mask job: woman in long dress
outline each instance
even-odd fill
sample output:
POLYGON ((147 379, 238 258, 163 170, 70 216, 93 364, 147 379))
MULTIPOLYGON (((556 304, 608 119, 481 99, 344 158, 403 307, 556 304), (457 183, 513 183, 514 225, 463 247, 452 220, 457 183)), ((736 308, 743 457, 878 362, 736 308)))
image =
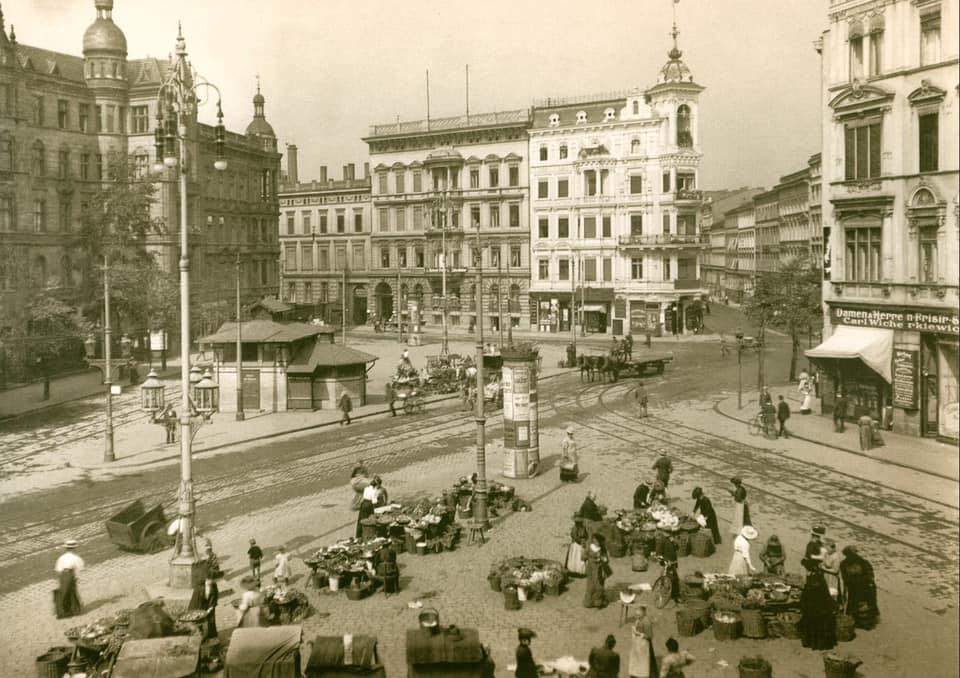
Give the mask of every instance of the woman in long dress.
POLYGON ((836 548, 836 543, 832 540, 824 540, 824 548, 821 563, 821 569, 831 595, 834 600, 839 600, 841 593, 840 568, 841 562, 841 557, 836 548))
POLYGON ((367 518, 373 515, 376 504, 380 499, 381 494, 376 484, 376 478, 374 481, 363 489, 362 494, 362 499, 359 508, 358 516, 355 533, 355 538, 360 539, 362 535, 362 521, 367 518))
POLYGON ((742 481, 739 477, 734 477, 730 479, 735 489, 728 489, 734 500, 734 510, 733 519, 731 522, 730 533, 734 535, 739 535, 743 527, 752 524, 750 516, 746 490, 743 486, 742 481))
POLYGON ((250 576, 242 578, 241 583, 246 589, 241 598, 238 608, 238 613, 237 626, 241 628, 266 626, 263 595, 254 588, 256 584, 254 579, 250 576))
POLYGON ((586 573, 584 549, 587 543, 589 537, 588 532, 580 516, 574 516, 574 525, 571 531, 571 542, 567 549, 565 564, 568 571, 572 576, 581 577, 586 573))
POLYGON ((747 525, 742 528, 741 532, 735 539, 733 545, 734 553, 728 571, 729 575, 747 575, 755 572, 755 568, 752 564, 750 556, 750 542, 755 539, 758 535, 757 531, 751 526, 747 525))
POLYGON ((646 606, 641 603, 638 607, 639 613, 632 630, 632 640, 629 661, 629 678, 656 678, 657 674, 656 661, 653 648, 653 626, 646 613, 646 606))
POLYGON ((694 514, 698 514, 702 515, 706 523, 706 527, 710 530, 713 541, 715 545, 721 543, 721 538, 718 523, 717 515, 711 501, 703 492, 702 488, 696 486, 692 493, 692 497, 695 501, 694 514))
POLYGON ((584 599, 584 607, 591 608, 602 608, 606 606, 606 597, 604 584, 611 571, 601 535, 595 533, 586 552, 586 572, 587 582, 584 599))
POLYGON ((785 562, 785 552, 782 544, 777 535, 771 535, 761 552, 760 559, 764 566, 764 573, 780 575, 784 574, 785 562))
POLYGON ((819 561, 805 557, 802 564, 807 571, 807 577, 800 599, 801 619, 798 626, 803 647, 818 650, 829 650, 836 646, 836 605, 830 594, 819 561))
POLYGON ((857 628, 871 629, 875 626, 879 615, 876 584, 872 565, 860 555, 855 546, 848 546, 843 549, 844 558, 840 565, 840 570, 845 597, 845 609, 848 614, 853 616, 857 628))

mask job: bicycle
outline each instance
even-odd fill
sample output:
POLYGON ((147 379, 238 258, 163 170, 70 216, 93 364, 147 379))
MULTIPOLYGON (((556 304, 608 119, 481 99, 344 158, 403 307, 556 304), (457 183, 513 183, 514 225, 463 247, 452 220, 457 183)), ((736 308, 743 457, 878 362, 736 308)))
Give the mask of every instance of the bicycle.
POLYGON ((762 433, 767 437, 772 437, 774 434, 774 427, 771 418, 761 411, 756 414, 748 423, 748 432, 752 435, 759 435, 762 433))
POLYGON ((673 597, 673 580, 671 570, 677 567, 677 563, 669 563, 661 557, 657 555, 657 560, 661 565, 661 573, 654 582, 652 586, 652 591, 655 606, 659 609, 663 609, 673 597))

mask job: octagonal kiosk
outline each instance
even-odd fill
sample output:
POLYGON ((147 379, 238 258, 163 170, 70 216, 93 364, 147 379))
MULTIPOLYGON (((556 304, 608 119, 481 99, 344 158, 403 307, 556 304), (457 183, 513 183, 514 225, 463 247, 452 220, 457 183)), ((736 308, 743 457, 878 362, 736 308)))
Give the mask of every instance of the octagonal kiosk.
POLYGON ((540 462, 539 443, 539 406, 537 394, 538 368, 538 348, 531 346, 513 346, 502 349, 501 354, 503 362, 502 371, 504 464, 503 475, 509 478, 530 478, 538 475, 540 462))

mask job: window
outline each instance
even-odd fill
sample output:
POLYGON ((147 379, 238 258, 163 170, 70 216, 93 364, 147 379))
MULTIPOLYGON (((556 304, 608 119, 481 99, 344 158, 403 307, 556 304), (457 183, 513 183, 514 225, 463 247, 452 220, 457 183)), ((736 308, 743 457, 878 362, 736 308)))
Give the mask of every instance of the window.
POLYGON ((633 236, 638 236, 643 234, 643 215, 634 213, 630 215, 630 234, 633 236))
POLYGON ((569 221, 568 217, 559 217, 558 220, 558 238, 569 238, 569 221))
POLYGON ((634 138, 631 142, 631 154, 635 155, 639 155, 642 151, 642 147, 641 140, 634 138))
POLYGON ((587 216, 583 218, 583 238, 596 238, 596 216, 587 216))
POLYGON ((540 217, 538 220, 538 234, 539 238, 549 238, 549 219, 546 217, 540 217))
POLYGON ((149 157, 145 154, 137 154, 134 159, 134 174, 137 179, 142 179, 148 176, 149 170, 149 157))
POLYGON ((543 199, 549 197, 549 184, 548 180, 542 180, 544 179, 538 181, 538 198, 543 199))
POLYGON ((941 24, 941 13, 937 11, 921 17, 921 30, 920 39, 921 65, 926 65, 939 62, 940 58, 941 24))
POLYGON ((32 175, 40 177, 46 175, 45 154, 45 149, 43 143, 38 140, 33 146, 32 175))
POLYGON ((45 113, 44 96, 36 96, 34 102, 34 123, 38 126, 43 126, 45 121, 45 113))
POLYGON ((586 170, 584 173, 584 182, 585 180, 584 188, 585 195, 590 196, 596 196, 598 188, 597 172, 593 170, 586 170))
POLYGON ((70 175, 70 152, 67 150, 60 150, 58 153, 58 177, 61 179, 67 179, 70 175))
POLYGON ((862 34, 851 34, 849 40, 849 66, 850 80, 862 79, 864 75, 864 65, 863 38, 862 34))
POLYGON ((397 253, 398 257, 398 266, 401 268, 407 268, 407 251, 406 247, 398 247, 397 253))
POLYGON ((662 229, 661 231, 663 234, 667 234, 671 233, 671 217, 669 213, 662 214, 662 229))
POLYGON ((498 187, 499 183, 499 168, 495 167, 491 167, 489 170, 489 187, 494 188, 498 187))
POLYGON ((635 280, 639 280, 643 279, 643 259, 640 257, 631 258, 631 279, 635 280))
POLYGON ((639 100, 633 100, 632 105, 632 109, 633 115, 639 115, 640 113, 640 107, 639 100))
POLYGON ((11 231, 16 230, 15 214, 14 205, 14 200, 12 196, 0 196, 0 231, 11 231))
POLYGON ((380 246, 380 262, 381 268, 388 269, 391 267, 390 258, 390 252, 389 247, 385 246, 380 246))
POLYGON ((13 113, 13 91, 12 86, 8 83, 0 83, 0 115, 8 115, 13 113))
POLYGON ((677 191, 691 191, 695 189, 696 185, 696 178, 695 174, 687 173, 677 173, 677 191))
POLYGON ((538 260, 538 280, 549 280, 549 259, 542 258, 538 260))
POLYGON ((469 170, 469 180, 471 189, 475 189, 479 188, 479 178, 480 176, 479 169, 474 168, 469 170))
POLYGON ((395 192, 399 194, 405 193, 405 176, 402 170, 395 173, 395 192))
POLYGON ((46 201, 42 199, 38 199, 34 201, 34 231, 39 233, 47 231, 46 210, 46 201))
POLYGON ((520 225, 520 204, 509 204, 509 226, 512 228, 518 228, 520 225))
POLYGON ((568 146, 564 144, 559 147, 559 158, 562 159, 567 159, 568 157, 568 146))
POLYGON ((938 171, 938 136, 939 126, 938 113, 934 112, 918 116, 919 130, 919 172, 938 171))
POLYGON ((345 233, 345 212, 342 210, 337 210, 336 215, 336 219, 337 233, 345 233))
POLYGON ((330 270, 330 265, 329 248, 323 247, 318 250, 318 270, 324 271, 326 270, 330 270))
POLYGON ((387 208, 379 208, 378 211, 378 224, 380 232, 389 232, 389 212, 387 208))
POLYGON ((519 167, 515 165, 511 165, 508 169, 508 180, 509 186, 514 187, 519 186, 519 167))
POLYGON ((874 77, 879 76, 882 72, 882 59, 884 31, 881 29, 876 29, 870 33, 869 40, 870 49, 869 52, 869 76, 874 77))
POLYGON ((308 271, 312 271, 314 267, 314 261, 313 244, 309 241, 302 244, 301 258, 302 270, 308 271))
POLYGON ((396 208, 395 217, 396 231, 400 232, 406 230, 406 210, 404 207, 396 208))
POLYGON ((491 268, 496 268, 500 267, 501 259, 501 249, 499 245, 494 245, 490 247, 490 255, 489 260, 491 268))
POLYGON ((287 290, 287 299, 295 303, 296 303, 297 299, 297 286, 295 282, 289 282, 287 290))
POLYGON ((558 279, 562 281, 570 280, 570 261, 567 259, 558 259, 558 279))
POLYGON ((83 153, 80 157, 80 178, 85 181, 89 179, 90 153, 83 153))
POLYGON ((101 154, 95 154, 95 180, 102 181, 104 177, 104 156, 101 154))
POLYGON ((677 266, 677 278, 681 280, 696 280, 696 259, 687 257, 678 259, 677 266))
POLYGON ((328 230, 328 218, 326 210, 322 210, 319 215, 319 234, 326 234, 328 230))
POLYGON ((635 195, 642 193, 642 185, 643 187, 642 175, 630 175, 630 193, 635 195))
POLYGON ((96 118, 95 125, 96 132, 104 132, 104 126, 103 105, 94 105, 96 118))
POLYGON ((79 130, 82 132, 88 132, 90 109, 90 104, 78 104, 78 116, 79 130))
POLYGON ((118 107, 118 114, 117 118, 118 122, 118 131, 122 134, 126 133, 126 107, 118 107))
POLYGON ((306 282, 304 285, 304 302, 309 304, 314 303, 312 286, 312 282, 306 282))
POLYGON ((603 281, 608 282, 612 281, 612 260, 609 256, 602 259, 602 265, 603 281))
POLYGON ((286 216, 287 220, 287 235, 295 235, 295 216, 293 212, 289 212, 286 216))
POLYGON ((387 179, 387 173, 378 173, 378 194, 388 194, 387 179))
POLYGON ((471 258, 472 266, 478 267, 482 266, 482 252, 479 248, 471 246, 471 258))
POLYGON ((414 250, 414 266, 417 268, 425 268, 425 256, 423 247, 417 246, 414 250))
POLYGON ((662 192, 667 193, 671 191, 671 179, 670 172, 668 171, 662 173, 662 192))
POLYGON ((13 149, 14 151, 13 140, 8 136, 0 137, 0 171, 13 171, 14 167, 14 160, 13 149))
POLYGON ((362 270, 365 268, 364 255, 364 246, 361 244, 354 244, 353 249, 352 266, 354 270, 362 270))
POLYGON ((510 267, 518 268, 522 266, 521 249, 519 246, 510 246, 510 267))
POLYGON ((559 114, 554 113, 549 116, 548 123, 552 127, 558 126, 560 119, 559 114))
POLYGON ((688 213, 689 214, 678 214, 677 219, 677 233, 683 235, 687 235, 691 236, 696 235, 696 215, 688 213))
POLYGON ((604 112, 604 121, 613 121, 615 118, 615 110, 612 108, 607 108, 604 112))
POLYGON ((69 105, 68 101, 60 99, 62 100, 58 100, 58 127, 61 129, 66 129, 68 125, 69 109, 69 105))
POLYGON ((480 224, 481 212, 480 205, 474 204, 470 206, 470 224, 472 228, 477 228, 480 224))
POLYGON ((346 246, 344 245, 342 246, 337 246, 335 252, 336 262, 336 270, 341 270, 341 271, 346 269, 346 246))
POLYGON ((539 161, 548 161, 548 150, 547 146, 543 145, 539 147, 539 161))
POLYGON ((355 211, 353 215, 354 217, 354 233, 363 233, 363 215, 362 211, 355 211))
POLYGON ((602 238, 610 238, 612 234, 612 221, 611 216, 602 216, 602 238))
POLYGON ((595 282, 597 278, 596 258, 590 257, 583 260, 584 267, 583 272, 585 281, 590 282, 595 282))
POLYGON ((310 212, 302 212, 302 229, 304 234, 312 234, 312 221, 310 212))
POLYGON ((919 229, 919 273, 920 281, 932 283, 937 281, 938 240, 937 236, 938 226, 924 226, 919 229))
POLYGON ((450 170, 450 186, 451 190, 456 190, 459 186, 459 172, 452 170, 450 170))
POLYGON ((149 119, 148 106, 135 106, 131 108, 132 114, 132 132, 138 134, 147 133, 149 130, 149 119))
POLYGON ((691 129, 690 112, 690 108, 685 104, 681 104, 677 110, 677 146, 683 148, 688 148, 693 146, 691 129))
POLYGON ((881 172, 880 155, 881 151, 881 124, 879 120, 856 126, 848 125, 845 130, 845 178, 849 180, 879 177, 881 172))
POLYGON ((557 198, 565 198, 569 197, 569 179, 559 179, 557 183, 557 198))
POLYGON ((845 228, 846 254, 846 279, 854 281, 879 281, 881 273, 881 227, 876 227, 845 228))
POLYGON ((662 259, 662 266, 663 280, 668 281, 672 280, 671 271, 671 259, 665 256, 662 259))
POLYGON ((490 212, 489 216, 490 218, 490 228, 500 228, 500 203, 491 203, 489 208, 490 212))

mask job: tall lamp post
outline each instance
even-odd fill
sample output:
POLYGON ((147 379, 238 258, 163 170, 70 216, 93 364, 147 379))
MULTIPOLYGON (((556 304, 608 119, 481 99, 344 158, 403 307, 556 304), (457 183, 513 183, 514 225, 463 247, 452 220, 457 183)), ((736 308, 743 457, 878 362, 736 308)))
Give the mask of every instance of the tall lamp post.
POLYGON ((477 222, 477 267, 475 281, 475 301, 477 334, 476 353, 477 372, 476 377, 476 387, 477 391, 475 420, 477 425, 476 437, 477 477, 476 502, 474 508, 474 519, 476 523, 484 526, 488 525, 487 506, 487 491, 485 454, 484 371, 483 360, 484 354, 482 309, 482 253, 480 237, 480 224, 477 222))
POLYGON ((105 427, 104 434, 104 463, 115 462, 113 426, 112 405, 111 350, 112 332, 111 326, 109 269, 107 255, 104 255, 103 271, 104 275, 104 354, 105 362, 104 371, 106 390, 105 427))
POLYGON ((235 267, 235 302, 236 326, 236 421, 245 421, 245 416, 243 402, 242 359, 242 328, 241 305, 241 271, 242 261, 241 256, 242 252, 240 247, 224 249, 224 258, 233 258, 235 267))
POLYGON ((738 409, 742 409, 742 364, 743 342, 744 334, 739 328, 736 332, 738 364, 738 409))
POLYGON ((178 29, 175 60, 157 95, 157 125, 155 139, 159 171, 179 171, 180 291, 181 406, 179 415, 181 448, 179 498, 178 504, 179 532, 170 565, 169 586, 175 589, 191 588, 202 575, 201 563, 196 549, 194 523, 195 507, 192 473, 192 421, 198 414, 207 419, 217 408, 217 388, 207 374, 203 380, 202 399, 196 407, 191 397, 190 364, 190 306, 187 177, 190 170, 198 171, 198 157, 191 168, 188 155, 188 127, 200 103, 207 99, 199 96, 212 90, 217 93, 216 160, 213 167, 222 172, 228 165, 224 157, 225 134, 219 88, 196 75, 188 59, 182 31, 178 29))
POLYGON ((441 253, 440 260, 442 287, 441 309, 442 313, 442 337, 440 355, 443 359, 449 354, 448 337, 447 298, 447 252, 445 235, 446 231, 449 202, 448 191, 444 188, 437 196, 434 201, 434 210, 436 221, 441 230, 441 253))

